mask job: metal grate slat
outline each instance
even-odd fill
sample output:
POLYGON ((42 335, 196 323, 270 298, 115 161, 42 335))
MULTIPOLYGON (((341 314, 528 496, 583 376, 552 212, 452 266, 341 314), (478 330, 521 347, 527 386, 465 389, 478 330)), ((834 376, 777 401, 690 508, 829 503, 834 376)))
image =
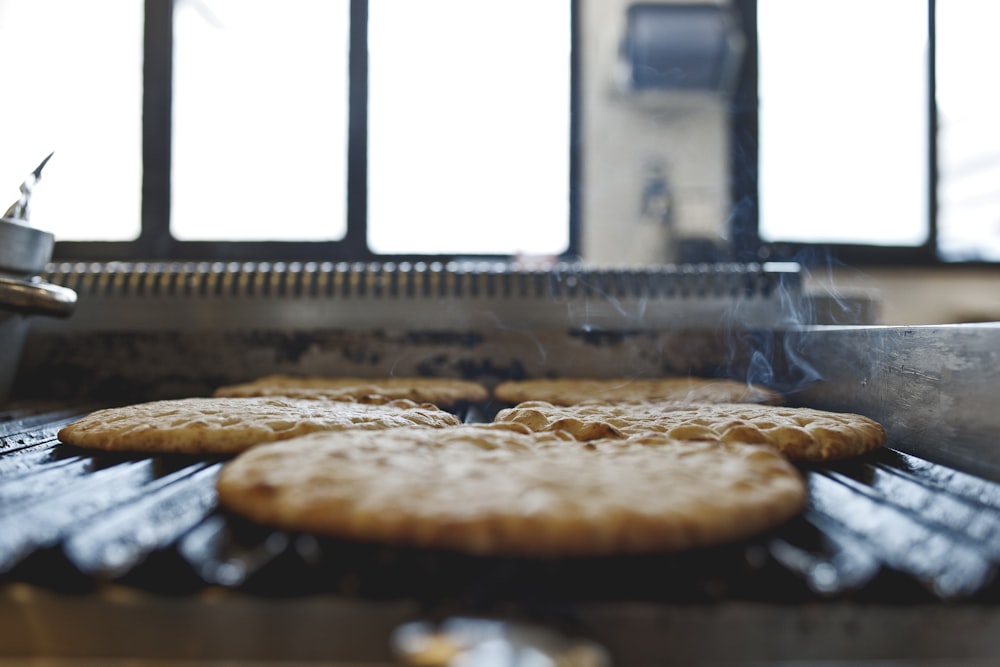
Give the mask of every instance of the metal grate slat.
POLYGON ((857 492, 851 486, 826 473, 815 473, 808 476, 809 500, 807 512, 815 513, 844 527, 866 543, 873 553, 889 566, 911 575, 926 585, 937 595, 945 599, 960 598, 974 593, 992 581, 994 566, 984 553, 948 534, 936 531, 906 511, 857 492))
POLYGON ((94 470, 94 462, 89 459, 77 458, 49 462, 14 479, 6 479, 4 484, 0 489, 0 517, 18 516, 25 505, 38 501, 44 501, 65 490, 70 490, 78 483, 86 480, 94 470))
POLYGON ((57 465, 71 461, 71 457, 60 456, 59 448, 51 440, 42 444, 27 446, 0 454, 0 483, 13 479, 21 475, 32 473, 47 465, 53 464, 57 465))
POLYGON ((150 552, 167 546, 200 522, 216 503, 214 483, 221 464, 196 463, 145 485, 141 495, 130 502, 110 507, 78 528, 73 529, 63 540, 63 549, 69 560, 83 572, 108 576, 122 574, 139 562, 150 552))
POLYGON ((87 413, 89 409, 77 409, 73 410, 59 410, 51 412, 7 411, 0 414, 0 454, 32 445, 56 440, 57 432, 65 425, 87 413))
POLYGON ((152 462, 147 460, 121 463, 80 478, 73 486, 3 516, 0 520, 0 572, 9 569, 34 549, 56 545, 67 532, 85 520, 140 495, 145 484, 155 477, 152 462))
POLYGON ((992 512, 984 512, 982 508, 954 495, 938 492, 916 480, 905 477, 888 468, 868 467, 864 476, 860 480, 841 473, 830 473, 833 478, 884 505, 891 506, 908 513, 917 521, 938 533, 947 534, 955 541, 967 543, 987 552, 992 559, 1000 560, 1000 515, 992 512))
POLYGON ((875 466, 893 471, 897 475, 903 476, 913 480, 930 489, 934 489, 996 512, 1000 512, 1000 484, 901 452, 888 449, 878 453, 875 457, 875 466))

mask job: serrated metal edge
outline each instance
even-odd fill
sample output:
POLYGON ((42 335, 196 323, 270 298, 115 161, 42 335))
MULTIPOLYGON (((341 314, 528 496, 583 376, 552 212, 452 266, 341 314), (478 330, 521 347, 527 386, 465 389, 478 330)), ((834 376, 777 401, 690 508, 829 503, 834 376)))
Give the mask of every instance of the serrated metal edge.
POLYGON ((673 299, 769 297, 781 289, 801 289, 801 275, 796 265, 724 264, 674 265, 634 268, 597 269, 562 263, 549 268, 521 268, 495 263, 319 263, 315 262, 267 263, 112 263, 51 263, 41 278, 76 291, 80 297, 269 298, 394 299, 493 298, 565 300, 580 297, 606 296, 616 298, 662 298, 673 299))

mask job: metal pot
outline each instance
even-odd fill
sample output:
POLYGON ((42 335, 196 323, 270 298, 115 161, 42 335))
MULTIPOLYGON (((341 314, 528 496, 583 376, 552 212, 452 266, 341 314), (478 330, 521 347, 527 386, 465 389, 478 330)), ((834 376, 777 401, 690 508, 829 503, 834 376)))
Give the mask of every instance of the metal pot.
POLYGON ((20 359, 29 324, 28 315, 66 317, 72 313, 76 302, 76 292, 45 282, 36 277, 44 268, 51 257, 54 241, 53 234, 30 227, 16 219, 0 218, 0 402, 7 399, 20 359))

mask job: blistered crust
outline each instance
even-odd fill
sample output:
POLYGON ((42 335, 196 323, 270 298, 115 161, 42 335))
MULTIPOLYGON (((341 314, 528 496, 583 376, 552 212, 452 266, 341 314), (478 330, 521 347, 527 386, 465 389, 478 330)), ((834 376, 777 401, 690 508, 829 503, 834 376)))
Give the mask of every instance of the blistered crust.
POLYGON ((675 403, 606 404, 594 403, 571 406, 558 406, 540 401, 530 401, 499 412, 494 421, 517 423, 539 432, 562 431, 584 441, 599 437, 625 437, 651 433, 660 433, 676 439, 689 441, 708 440, 737 443, 762 444, 775 447, 792 460, 826 461, 861 455, 884 445, 886 441, 885 429, 874 420, 854 413, 840 413, 804 408, 740 404, 691 405, 675 403))
POLYGON ((259 397, 255 398, 194 398, 158 401, 96 411, 60 430, 57 437, 66 444, 102 450, 196 454, 231 454, 260 443, 292 438, 312 432, 335 429, 385 429, 405 426, 444 427, 460 424, 459 418, 432 405, 419 405, 411 401, 399 400, 380 405, 373 405, 333 401, 259 397))

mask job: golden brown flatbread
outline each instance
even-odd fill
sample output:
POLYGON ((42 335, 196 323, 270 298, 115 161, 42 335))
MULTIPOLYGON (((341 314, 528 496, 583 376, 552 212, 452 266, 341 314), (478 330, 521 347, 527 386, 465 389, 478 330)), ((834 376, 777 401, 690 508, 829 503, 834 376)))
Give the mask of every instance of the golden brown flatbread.
POLYGON ((780 524, 800 511, 805 498, 805 485, 794 467, 772 447, 709 441, 677 441, 661 434, 579 442, 562 433, 532 433, 517 424, 490 424, 438 429, 399 428, 380 432, 345 431, 318 433, 254 448, 224 465, 217 482, 220 503, 231 511, 261 523, 287 529, 368 542, 452 550, 483 555, 529 557, 591 556, 681 550, 741 539, 780 524))
POLYGON ((498 400, 513 404, 529 401, 543 401, 557 405, 571 405, 594 400, 609 402, 675 401, 691 403, 749 403, 780 404, 784 399, 779 393, 765 387, 732 380, 679 377, 673 378, 639 379, 595 379, 573 378, 506 381, 497 385, 493 393, 498 400))
POLYGON ((229 454, 239 452, 260 443, 286 439, 317 431, 340 429, 370 430, 410 426, 437 427, 454 426, 460 423, 456 416, 430 405, 421 405, 405 400, 376 405, 320 400, 257 397, 253 398, 194 398, 158 401, 96 411, 60 430, 58 436, 62 443, 101 450, 201 454, 229 454))
POLYGON ((581 440, 612 437, 626 437, 650 433, 660 433, 679 440, 713 440, 771 445, 793 460, 825 461, 861 455, 884 445, 887 435, 880 424, 862 415, 801 408, 744 404, 714 404, 692 405, 680 403, 593 403, 570 406, 559 406, 533 400, 499 412, 494 421, 517 423, 539 432, 564 431, 581 440))
POLYGON ((371 403, 384 402, 397 399, 405 399, 420 403, 429 403, 446 408, 453 407, 460 404, 485 401, 489 396, 488 390, 479 383, 454 378, 398 377, 370 378, 269 375, 251 382, 220 387, 213 394, 218 397, 282 396, 306 398, 323 397, 335 400, 359 401, 371 403))

